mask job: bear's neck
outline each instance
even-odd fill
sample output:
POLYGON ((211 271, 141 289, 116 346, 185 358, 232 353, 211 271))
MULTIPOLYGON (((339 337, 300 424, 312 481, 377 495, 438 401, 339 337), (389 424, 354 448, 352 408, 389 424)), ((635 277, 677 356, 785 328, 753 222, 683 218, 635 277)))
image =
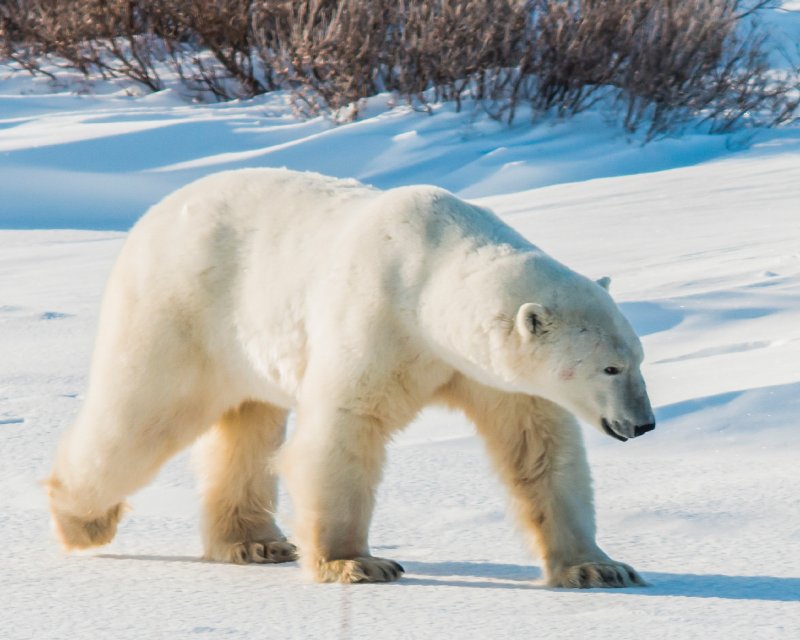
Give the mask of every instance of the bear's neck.
POLYGON ((469 377, 483 384, 511 392, 524 391, 505 359, 509 346, 508 342, 515 340, 514 323, 517 309, 525 302, 535 301, 539 268, 551 259, 534 247, 523 249, 506 245, 485 245, 477 247, 467 243, 456 250, 432 272, 421 291, 418 310, 418 324, 428 345, 447 363, 469 377))

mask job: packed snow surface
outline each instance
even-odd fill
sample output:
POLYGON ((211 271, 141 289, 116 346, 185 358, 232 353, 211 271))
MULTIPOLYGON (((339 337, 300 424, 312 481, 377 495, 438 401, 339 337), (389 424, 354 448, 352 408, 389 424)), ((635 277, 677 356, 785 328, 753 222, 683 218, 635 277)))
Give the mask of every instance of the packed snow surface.
MULTIPOLYGON (((279 96, 222 105, 190 105, 171 90, 141 97, 111 88, 85 95, 13 74, 0 78, 0 481, 0 639, 181 638, 798 638, 800 625, 800 127, 758 133, 746 148, 741 138, 698 133, 641 146, 591 112, 569 122, 505 127, 480 116, 437 106, 433 116, 373 99, 361 121, 337 127, 322 119, 297 120, 279 96), (539 566, 507 512, 505 495, 472 428, 462 415, 428 410, 392 444, 372 530, 373 551, 404 563, 406 576, 395 584, 342 586, 309 584, 296 565, 234 566, 199 561, 198 502, 188 451, 169 463, 153 483, 131 499, 132 508, 111 546, 66 556, 53 539, 40 480, 46 477, 57 440, 76 414, 86 388, 89 359, 103 285, 128 228, 149 204, 179 185, 210 172, 244 166, 285 166, 362 179, 380 187, 431 182, 487 205, 547 252, 590 277, 612 276, 612 292, 642 337, 647 357, 644 368, 659 423, 654 433, 622 445, 587 426, 585 433, 595 484, 600 545, 611 555, 638 568, 652 585, 641 589, 570 591, 541 587, 539 566)), ((292 505, 284 495, 279 518, 287 524, 292 505)))

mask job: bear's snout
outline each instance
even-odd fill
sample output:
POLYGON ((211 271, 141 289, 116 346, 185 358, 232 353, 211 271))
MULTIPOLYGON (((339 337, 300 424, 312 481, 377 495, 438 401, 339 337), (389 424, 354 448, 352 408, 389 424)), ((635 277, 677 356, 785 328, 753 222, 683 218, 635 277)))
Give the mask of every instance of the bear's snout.
POLYGON ((614 438, 623 442, 629 439, 638 437, 650 431, 654 430, 656 425, 654 419, 644 424, 637 425, 636 423, 625 420, 623 421, 615 421, 611 422, 604 418, 601 421, 601 425, 604 432, 614 438))
POLYGON ((634 437, 637 437, 655 429, 655 422, 651 422, 645 425, 635 426, 634 429, 634 437))

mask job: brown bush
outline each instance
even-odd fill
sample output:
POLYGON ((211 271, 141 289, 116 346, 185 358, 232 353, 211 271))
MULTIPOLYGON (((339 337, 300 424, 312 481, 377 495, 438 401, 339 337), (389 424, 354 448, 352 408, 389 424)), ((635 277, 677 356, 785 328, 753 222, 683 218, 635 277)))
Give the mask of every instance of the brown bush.
POLYGON ((361 0, 314 0, 288 3, 261 2, 254 15, 254 21, 261 36, 259 42, 260 57, 266 65, 278 70, 283 78, 282 84, 291 88, 306 110, 315 113, 321 110, 336 110, 352 104, 356 105, 358 100, 378 93, 381 89, 378 79, 383 62, 389 30, 400 22, 399 4, 381 1, 368 4, 361 0), (283 8, 280 13, 276 11, 275 4, 283 8))
POLYGON ((5 40, 5 54, 32 72, 43 72, 41 63, 45 57, 54 62, 78 70, 87 77, 96 74, 106 77, 127 77, 155 91, 162 87, 157 71, 160 49, 150 25, 149 2, 138 0, 63 0, 56 2, 45 0, 9 0, 0 7, 0 41, 5 40))
POLYGON ((263 67, 257 53, 254 20, 257 3, 252 0, 208 0, 202 3, 191 0, 151 0, 153 14, 158 14, 156 31, 169 49, 173 64, 185 84, 198 92, 210 92, 219 99, 254 96, 278 88, 272 78, 271 67, 263 67))
MULTIPOLYGON (((291 89, 304 113, 334 112, 384 90, 422 106, 431 101, 473 99, 495 117, 513 120, 521 105, 530 105, 534 116, 549 113, 570 116, 598 100, 607 101, 629 131, 645 128, 648 138, 671 131, 697 118, 709 120, 715 130, 728 130, 744 123, 771 125, 791 119, 799 106, 791 91, 797 79, 774 79, 766 62, 763 32, 745 26, 744 17, 769 3, 757 0, 215 0, 200 3, 188 0, 9 0, 0 4, 0 45, 6 54, 33 72, 41 71, 42 59, 59 60, 87 75, 126 76, 155 91, 163 86, 160 70, 172 68, 191 91, 211 94, 220 99, 250 96, 277 89, 291 89)), ((344 114, 355 118, 356 107, 344 114)))

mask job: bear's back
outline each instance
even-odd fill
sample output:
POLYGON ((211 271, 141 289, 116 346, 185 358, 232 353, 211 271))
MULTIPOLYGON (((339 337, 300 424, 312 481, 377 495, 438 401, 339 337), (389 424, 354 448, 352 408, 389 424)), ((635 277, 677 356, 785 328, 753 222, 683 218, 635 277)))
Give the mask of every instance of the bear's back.
POLYGON ((488 210, 466 203, 445 190, 431 186, 403 187, 382 191, 349 179, 338 179, 307 172, 263 168, 228 171, 202 178, 176 191, 151 208, 132 229, 120 260, 124 274, 133 274, 143 288, 156 281, 165 294, 200 287, 218 292, 231 288, 244 277, 254 286, 268 286, 276 293, 342 285, 338 280, 360 279, 366 288, 394 278, 404 288, 416 289, 443 261, 458 260, 480 247, 502 246, 513 252, 531 250, 530 244, 488 210))

